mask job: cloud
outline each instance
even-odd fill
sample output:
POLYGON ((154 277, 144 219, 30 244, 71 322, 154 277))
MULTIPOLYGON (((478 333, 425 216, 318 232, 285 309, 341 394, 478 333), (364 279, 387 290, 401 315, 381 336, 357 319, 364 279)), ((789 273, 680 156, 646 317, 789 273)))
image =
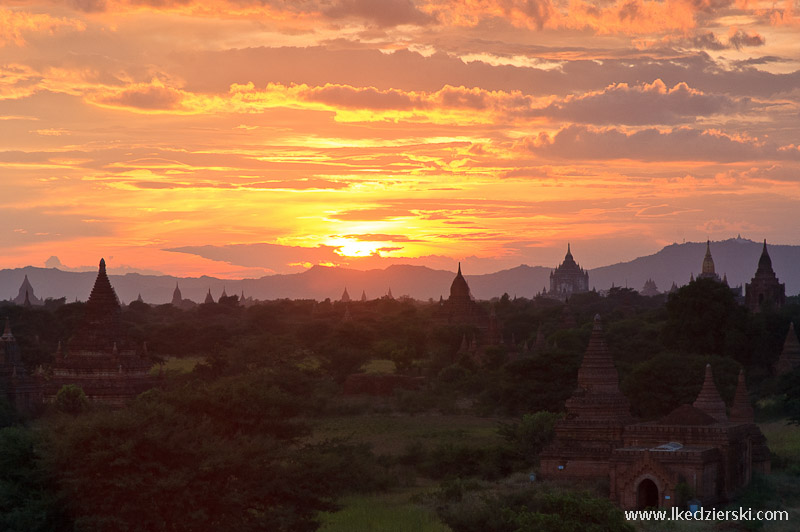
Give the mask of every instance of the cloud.
POLYGON ((327 215, 328 218, 344 221, 373 221, 386 220, 403 217, 412 217, 416 215, 408 210, 400 208, 388 207, 377 207, 379 208, 346 210, 327 215))
POLYGON ((107 8, 107 0, 67 0, 67 5, 77 10, 89 13, 93 13, 104 12, 107 8))
POLYGON ((26 36, 33 34, 46 35, 64 30, 69 31, 84 31, 86 27, 84 23, 78 20, 62 17, 54 17, 47 14, 33 13, 0 8, 0 47, 11 45, 22 46, 26 44, 26 36))
POLYGON ((597 160, 628 159, 646 161, 706 161, 725 162, 778 159, 800 160, 800 151, 794 146, 779 147, 773 144, 746 137, 737 137, 713 130, 706 131, 684 127, 667 130, 650 128, 629 132, 616 128, 599 129, 578 125, 564 127, 552 137, 545 135, 526 139, 522 144, 530 151, 537 154, 564 159, 579 160, 597 160))
POLYGON ((323 11, 324 15, 332 19, 338 19, 356 17, 381 27, 390 27, 407 24, 418 25, 426 25, 434 22, 434 17, 418 10, 411 0, 340 0, 331 7, 323 11))
POLYGON ((301 97, 309 101, 318 102, 337 107, 353 108, 388 109, 406 110, 424 106, 423 102, 416 96, 399 90, 390 89, 386 90, 379 90, 373 87, 358 88, 349 86, 327 84, 321 87, 309 88, 301 91, 301 97))
POLYGON ((743 108, 742 104, 727 96, 706 94, 681 82, 669 89, 661 79, 656 79, 653 83, 633 86, 623 83, 614 84, 601 91, 591 92, 559 100, 542 109, 531 113, 573 122, 597 124, 627 124, 632 125, 655 124, 674 124, 694 121, 696 117, 734 111, 743 108))
POLYGON ((746 46, 751 47, 763 46, 766 42, 763 36, 756 33, 751 33, 740 29, 733 31, 729 38, 729 44, 738 50, 746 46))
POLYGON ((364 234, 352 234, 342 235, 342 238, 354 239, 359 241, 372 242, 424 242, 427 240, 411 238, 405 235, 391 234, 368 233, 364 234))
POLYGON ((101 105, 117 106, 146 111, 177 111, 183 109, 182 103, 186 95, 183 91, 165 86, 160 82, 156 80, 150 83, 133 84, 121 89, 110 89, 105 93, 101 93, 90 99, 101 105))

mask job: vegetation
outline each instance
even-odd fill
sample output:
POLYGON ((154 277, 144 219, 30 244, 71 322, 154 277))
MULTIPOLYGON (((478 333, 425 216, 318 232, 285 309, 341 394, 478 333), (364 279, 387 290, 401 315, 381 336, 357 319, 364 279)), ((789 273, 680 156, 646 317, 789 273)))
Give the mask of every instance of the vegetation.
MULTIPOLYGON (((567 306, 549 299, 501 298, 490 302, 504 328, 504 343, 475 354, 461 351, 462 340, 480 333, 472 327, 446 325, 436 318, 437 305, 389 299, 349 303, 278 300, 243 308, 232 299, 187 310, 131 302, 122 315, 129 341, 146 342, 162 385, 118 411, 91 404, 78 386, 64 386, 52 406, 36 419, 20 420, 7 401, 0 401, 0 510, 0 529, 9 531, 202 530, 412 530, 588 530, 632 530, 602 493, 583 493, 528 480, 572 391, 596 314, 600 313, 623 389, 638 417, 655 420, 698 395, 705 365, 709 362, 724 400, 731 402, 740 368, 744 368, 758 415, 773 420, 764 425, 779 475, 758 486, 796 508, 798 499, 787 488, 800 472, 799 439, 786 420, 800 425, 800 371, 778 378, 769 371, 778 356, 790 321, 800 324, 800 303, 793 297, 782 310, 750 314, 719 284, 697 281, 668 297, 642 297, 631 289, 615 288, 604 298, 593 292, 575 295, 567 306), (356 372, 377 379, 393 374, 423 383, 380 396, 347 396, 348 377, 356 372)), ((29 371, 51 361, 59 341, 65 341, 80 320, 83 304, 59 302, 40 308, 5 307, 29 371)))

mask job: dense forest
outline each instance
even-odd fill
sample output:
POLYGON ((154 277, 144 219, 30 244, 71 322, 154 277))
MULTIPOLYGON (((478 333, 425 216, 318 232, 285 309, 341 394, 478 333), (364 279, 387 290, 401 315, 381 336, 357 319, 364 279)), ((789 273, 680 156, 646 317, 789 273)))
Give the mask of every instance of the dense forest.
MULTIPOLYGON (((439 303, 387 298, 361 302, 278 300, 242 306, 235 296, 187 310, 134 302, 123 309, 122 319, 130 342, 146 342, 160 383, 122 410, 89 403, 78 387, 63 387, 55 403, 22 417, 4 401, 0 407, 0 529, 12 531, 95 531, 316 530, 324 513, 338 509, 344 496, 386 491, 416 483, 426 486, 424 498, 442 522, 455 531, 574 530, 633 530, 596 487, 565 488, 534 484, 487 491, 472 488, 536 470, 537 458, 573 390, 595 314, 601 315, 608 345, 620 374, 620 385, 639 419, 656 419, 697 397, 709 361, 723 399, 731 404, 740 368, 744 368, 756 416, 800 422, 800 370, 777 378, 772 372, 791 322, 800 327, 800 298, 791 296, 783 308, 752 313, 738 303, 727 286, 700 279, 667 296, 645 297, 630 289, 614 288, 604 298, 594 292, 573 295, 567 304, 554 300, 503 297, 480 303, 502 326, 502 343, 464 350, 464 340, 480 339, 483 331, 438 320, 439 303), (393 452, 381 452, 356 438, 330 438, 314 435, 322 419, 363 416, 376 412, 401 416, 435 414, 480 416, 497 420, 493 443, 419 441, 393 452), (348 379, 357 374, 406 376, 388 395, 348 394, 348 379)), ((0 317, 8 317, 28 371, 51 362, 59 342, 66 341, 82 318, 84 304, 50 300, 44 307, 3 306, 0 317)), ((775 459, 775 466, 800 476, 800 464, 775 459)))

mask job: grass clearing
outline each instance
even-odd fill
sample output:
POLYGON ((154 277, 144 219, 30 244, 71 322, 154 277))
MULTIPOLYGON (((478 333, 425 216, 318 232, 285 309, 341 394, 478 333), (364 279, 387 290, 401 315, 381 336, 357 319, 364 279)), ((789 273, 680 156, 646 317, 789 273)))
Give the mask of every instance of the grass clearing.
POLYGON ((313 420, 313 441, 321 441, 326 439, 349 438, 356 442, 369 443, 376 454, 398 455, 402 453, 411 443, 420 442, 428 446, 451 443, 456 444, 468 443, 474 447, 490 446, 501 441, 501 437, 496 433, 499 421, 512 421, 466 415, 436 415, 430 414, 408 415, 386 414, 368 414, 357 416, 337 416, 313 420))
POLYGON ((411 498, 419 489, 411 490, 393 490, 387 493, 374 494, 346 497, 340 501, 343 507, 339 512, 321 514, 321 523, 320 532, 350 532, 359 531, 382 532, 449 532, 451 529, 439 521, 433 510, 422 505, 411 502, 411 498))
POLYGON ((791 462, 800 463, 800 426, 796 425, 787 425, 786 419, 758 424, 767 440, 770 451, 786 459, 791 462))
POLYGON ((396 366, 394 361, 386 359, 374 359, 365 363, 362 368, 366 374, 394 374, 396 371, 396 366))
POLYGON ((192 371, 196 365, 205 359, 202 357, 183 357, 179 358, 175 357, 166 357, 163 365, 154 365, 150 371, 151 375, 158 375, 163 367, 163 372, 184 373, 188 373, 192 371))

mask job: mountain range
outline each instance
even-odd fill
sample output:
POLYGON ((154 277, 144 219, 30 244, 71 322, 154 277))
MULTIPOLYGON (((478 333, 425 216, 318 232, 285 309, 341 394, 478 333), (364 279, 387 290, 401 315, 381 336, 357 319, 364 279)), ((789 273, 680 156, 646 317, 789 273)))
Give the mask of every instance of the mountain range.
MULTIPOLYGON (((315 266, 301 273, 265 276, 260 278, 235 280, 208 277, 190 278, 132 273, 109 276, 121 301, 127 303, 141 295, 145 302, 159 304, 171 302, 175 287, 179 287, 184 298, 202 303, 209 289, 216 301, 224 289, 228 295, 240 294, 257 299, 340 299, 346 287, 352 300, 360 299, 363 291, 370 300, 386 295, 390 290, 395 297, 406 295, 419 300, 446 298, 455 273, 421 266, 393 265, 386 268, 363 271, 344 268, 315 266)), ((640 290, 648 279, 654 280, 659 290, 666 291, 675 283, 678 287, 688 283, 691 276, 700 273, 707 243, 688 242, 666 246, 655 254, 589 270, 589 285, 599 291, 615 285, 640 290)), ((66 297, 67 301, 87 300, 96 276, 96 272, 67 272, 52 268, 29 267, 0 270, 0 299, 15 299, 26 275, 36 295, 40 299, 66 297)), ((473 295, 478 299, 490 299, 507 293, 511 296, 532 297, 549 285, 549 274, 555 267, 521 265, 511 269, 480 275, 464 274, 473 295)), ((732 287, 749 282, 755 272, 764 244, 738 237, 729 240, 711 242, 710 247, 718 275, 726 277, 732 287)), ((780 281, 786 284, 786 295, 796 295, 800 290, 800 245, 767 245, 773 268, 780 281)))

